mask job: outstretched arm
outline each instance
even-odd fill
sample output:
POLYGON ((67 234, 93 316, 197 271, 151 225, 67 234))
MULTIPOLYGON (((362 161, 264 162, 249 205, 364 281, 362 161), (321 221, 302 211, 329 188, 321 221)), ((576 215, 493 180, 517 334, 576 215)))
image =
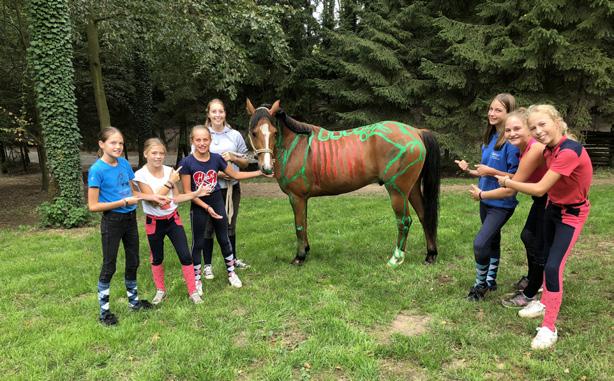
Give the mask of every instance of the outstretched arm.
POLYGON ((529 183, 519 182, 511 179, 507 176, 495 176, 502 187, 510 188, 514 190, 534 196, 540 197, 547 193, 554 184, 561 178, 561 174, 558 173, 551 170, 548 170, 541 180, 537 183, 529 183))
POLYGON ((99 188, 89 187, 88 190, 88 209, 92 212, 102 212, 118 208, 136 204, 140 199, 139 197, 135 197, 133 196, 124 198, 120 200, 111 202, 99 202, 99 195, 100 193, 99 188))
POLYGON ((229 176, 236 180, 241 180, 258 177, 262 175, 264 174, 260 171, 260 170, 248 172, 243 172, 234 170, 233 166, 228 165, 224 172, 229 176))

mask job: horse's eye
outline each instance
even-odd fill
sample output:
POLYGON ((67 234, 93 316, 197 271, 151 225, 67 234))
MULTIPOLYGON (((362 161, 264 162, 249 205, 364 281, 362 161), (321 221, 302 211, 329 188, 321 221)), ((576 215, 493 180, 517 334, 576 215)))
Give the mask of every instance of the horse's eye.
POLYGON ((254 137, 258 136, 257 135, 255 131, 251 131, 251 135, 254 137))

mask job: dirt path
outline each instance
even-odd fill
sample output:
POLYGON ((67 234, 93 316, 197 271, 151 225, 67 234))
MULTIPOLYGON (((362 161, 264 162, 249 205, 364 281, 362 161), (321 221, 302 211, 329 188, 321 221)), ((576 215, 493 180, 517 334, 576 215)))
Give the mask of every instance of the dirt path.
MULTIPOLYGON (((40 173, 11 176, 0 176, 0 229, 14 226, 36 224, 38 217, 35 209, 40 203, 47 200, 48 196, 40 191, 40 173)), ((262 197, 281 198, 285 196, 275 181, 244 182, 241 185, 244 197, 262 197)), ((385 188, 376 184, 372 184, 348 194, 357 195, 386 194, 385 188)), ((466 185, 444 185, 441 192, 464 192, 468 189, 466 185)), ((594 179, 593 185, 606 184, 614 185, 614 177, 594 179)))

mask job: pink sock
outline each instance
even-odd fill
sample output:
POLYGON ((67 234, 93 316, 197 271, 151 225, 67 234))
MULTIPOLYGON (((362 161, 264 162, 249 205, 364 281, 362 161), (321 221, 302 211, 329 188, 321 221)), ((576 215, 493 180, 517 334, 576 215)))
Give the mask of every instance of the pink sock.
POLYGON ((192 295, 195 291, 196 293, 195 278, 194 269, 192 265, 182 265, 182 270, 183 276, 187 286, 189 296, 190 295, 192 295))
POLYGON ((159 264, 161 265, 152 265, 152 271, 154 283, 157 289, 165 291, 164 278, 164 269, 163 264, 159 264))

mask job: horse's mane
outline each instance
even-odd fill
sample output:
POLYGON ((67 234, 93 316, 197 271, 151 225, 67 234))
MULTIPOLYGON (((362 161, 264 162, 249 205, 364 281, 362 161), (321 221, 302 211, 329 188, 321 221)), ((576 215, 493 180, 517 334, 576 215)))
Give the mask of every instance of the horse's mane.
POLYGON ((283 123, 292 131, 299 134, 310 134, 320 128, 319 127, 311 124, 300 122, 287 115, 283 109, 281 109, 276 113, 276 117, 283 123))
MULTIPOLYGON (((287 115, 284 110, 280 108, 276 113, 275 117, 282 123, 292 131, 298 134, 310 134, 314 131, 317 131, 320 127, 306 123, 300 122, 287 115)), ((250 120, 249 128, 251 129, 255 127, 257 121, 263 118, 271 119, 271 117, 268 110, 271 108, 271 105, 265 104, 258 107, 255 111, 250 120)))

